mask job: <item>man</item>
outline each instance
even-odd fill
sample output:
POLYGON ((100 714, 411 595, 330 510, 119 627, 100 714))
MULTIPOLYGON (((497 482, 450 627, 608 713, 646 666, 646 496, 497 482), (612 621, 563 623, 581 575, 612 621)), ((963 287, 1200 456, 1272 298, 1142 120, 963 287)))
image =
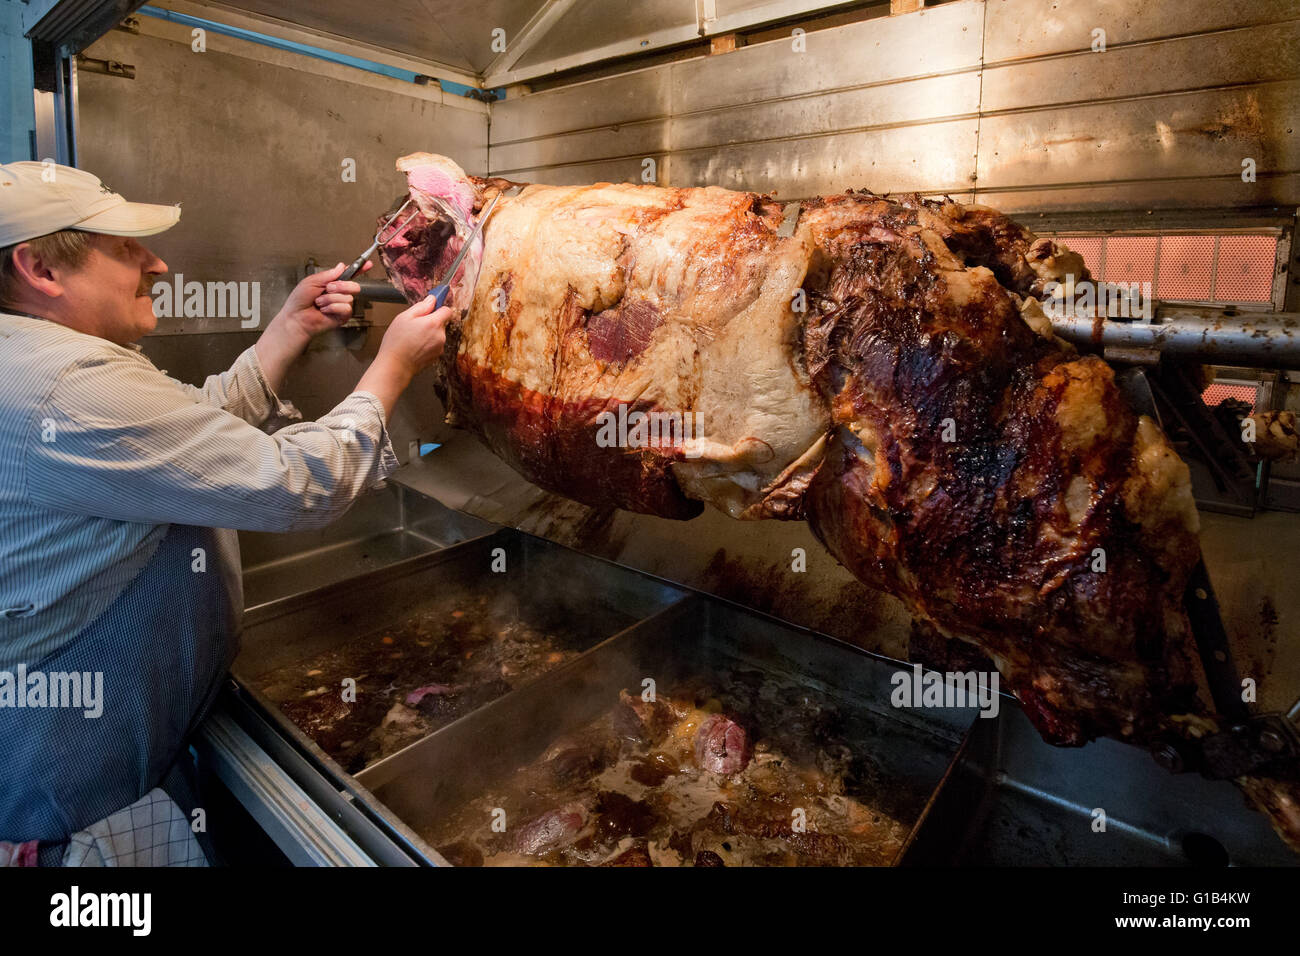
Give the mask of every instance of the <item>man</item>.
POLYGON ((16 163, 0 166, 0 861, 128 864, 133 862, 203 864, 189 825, 195 799, 182 756, 236 652, 242 597, 236 529, 285 531, 323 526, 398 466, 385 425, 401 392, 442 352, 448 307, 434 311, 429 299, 396 316, 357 388, 324 417, 267 434, 257 427, 284 409, 276 395, 288 369, 314 336, 347 320, 358 284, 338 280, 343 264, 302 280, 252 348, 196 389, 160 372, 132 343, 156 327, 149 289, 168 266, 139 241, 177 223, 179 207, 129 203, 87 172, 52 164, 16 163))

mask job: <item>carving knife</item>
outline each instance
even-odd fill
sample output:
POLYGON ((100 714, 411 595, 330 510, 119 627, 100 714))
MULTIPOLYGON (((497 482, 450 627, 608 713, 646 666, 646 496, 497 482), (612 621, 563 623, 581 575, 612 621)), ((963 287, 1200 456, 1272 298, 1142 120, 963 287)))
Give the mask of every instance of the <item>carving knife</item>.
POLYGON ((450 286, 472 245, 501 194, 497 192, 481 213, 477 223, 452 263, 447 273, 439 284, 430 289, 428 296, 434 298, 435 308, 442 307, 450 291, 450 286))

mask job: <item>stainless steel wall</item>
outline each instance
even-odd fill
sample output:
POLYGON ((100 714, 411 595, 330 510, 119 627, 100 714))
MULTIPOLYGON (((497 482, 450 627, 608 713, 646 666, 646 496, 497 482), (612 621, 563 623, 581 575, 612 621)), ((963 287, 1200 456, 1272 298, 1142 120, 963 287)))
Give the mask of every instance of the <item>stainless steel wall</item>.
POLYGON ((788 39, 520 97, 493 105, 488 166, 495 175, 557 183, 639 180, 645 156, 657 159, 660 184, 714 184, 797 197, 866 186, 878 192, 915 190, 977 199, 1013 212, 1296 205, 1300 200, 1300 4, 1286 0, 1168 0, 1138 4, 1124 0, 964 0, 902 16, 872 20, 806 35, 803 53, 788 39), (1256 160, 1256 182, 1242 183, 1242 159, 1256 160), (1105 52, 1093 52, 1094 30, 1104 30, 1105 52))
MULTIPOLYGON (((430 149, 448 153, 472 171, 486 169, 487 106, 439 91, 210 33, 206 53, 192 51, 190 28, 140 15, 140 36, 116 29, 89 47, 87 56, 133 64, 135 80, 79 71, 81 165, 130 198, 183 204, 179 225, 149 243, 186 281, 259 281, 262 326, 274 315, 310 256, 325 265, 352 260, 373 238, 376 214, 406 187, 393 162, 404 153, 430 149), (342 180, 343 159, 355 160, 356 182, 342 180)), ((194 382, 223 368, 257 336, 241 327, 239 318, 160 319, 159 332, 142 343, 147 354, 175 376, 194 382)), ((372 356, 383 328, 398 308, 381 304, 369 313, 379 326, 350 350, 340 335, 322 339, 292 372, 285 393, 310 418, 325 412, 350 391, 372 356)), ((393 431, 403 459, 409 439, 437 439, 444 433, 441 410, 428 380, 416 380, 394 418, 393 431)))

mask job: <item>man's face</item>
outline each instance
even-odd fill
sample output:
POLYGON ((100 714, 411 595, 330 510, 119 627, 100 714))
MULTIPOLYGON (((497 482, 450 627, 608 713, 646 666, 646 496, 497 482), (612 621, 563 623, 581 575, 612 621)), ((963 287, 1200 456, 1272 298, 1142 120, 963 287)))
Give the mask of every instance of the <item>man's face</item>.
POLYGON ((91 237, 91 251, 85 263, 78 269, 62 277, 66 305, 88 326, 85 330, 121 345, 133 342, 155 329, 156 323, 150 292, 155 276, 167 272, 167 265, 136 239, 96 234, 91 237))

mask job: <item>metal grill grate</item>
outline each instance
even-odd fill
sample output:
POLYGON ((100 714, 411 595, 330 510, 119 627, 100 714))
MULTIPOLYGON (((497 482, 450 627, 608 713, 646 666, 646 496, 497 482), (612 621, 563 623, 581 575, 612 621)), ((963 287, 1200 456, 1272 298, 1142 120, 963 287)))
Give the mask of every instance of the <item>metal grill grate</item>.
POLYGON ((1267 302, 1271 300, 1276 254, 1276 238, 1263 236, 1225 236, 1220 238, 1214 297, 1218 301, 1254 301, 1267 302))
POLYGON ((1061 241, 1071 249, 1082 256, 1089 271, 1095 279, 1100 279, 1104 268, 1104 238, 1100 237, 1061 237, 1061 241))
POLYGON ((1202 394, 1202 402, 1209 407, 1216 406, 1225 400, 1230 398, 1249 403, 1254 411, 1257 400, 1259 388, 1254 385, 1229 384, 1216 382, 1207 387, 1202 394))
POLYGON ((1095 280, 1110 282, 1150 282, 1157 298, 1174 301, 1217 303, 1271 303, 1278 239, 1271 235, 1239 235, 1085 236, 1060 235, 1052 237, 1082 255, 1095 280))
POLYGON ((1157 297, 1163 299, 1203 301, 1211 299, 1214 276, 1215 236, 1163 236, 1160 241, 1159 280, 1156 292, 1157 297))
POLYGON ((1136 237, 1107 237, 1105 241, 1105 261, 1103 279, 1107 282, 1133 282, 1154 284, 1156 277, 1156 267, 1160 237, 1150 236, 1136 237))

